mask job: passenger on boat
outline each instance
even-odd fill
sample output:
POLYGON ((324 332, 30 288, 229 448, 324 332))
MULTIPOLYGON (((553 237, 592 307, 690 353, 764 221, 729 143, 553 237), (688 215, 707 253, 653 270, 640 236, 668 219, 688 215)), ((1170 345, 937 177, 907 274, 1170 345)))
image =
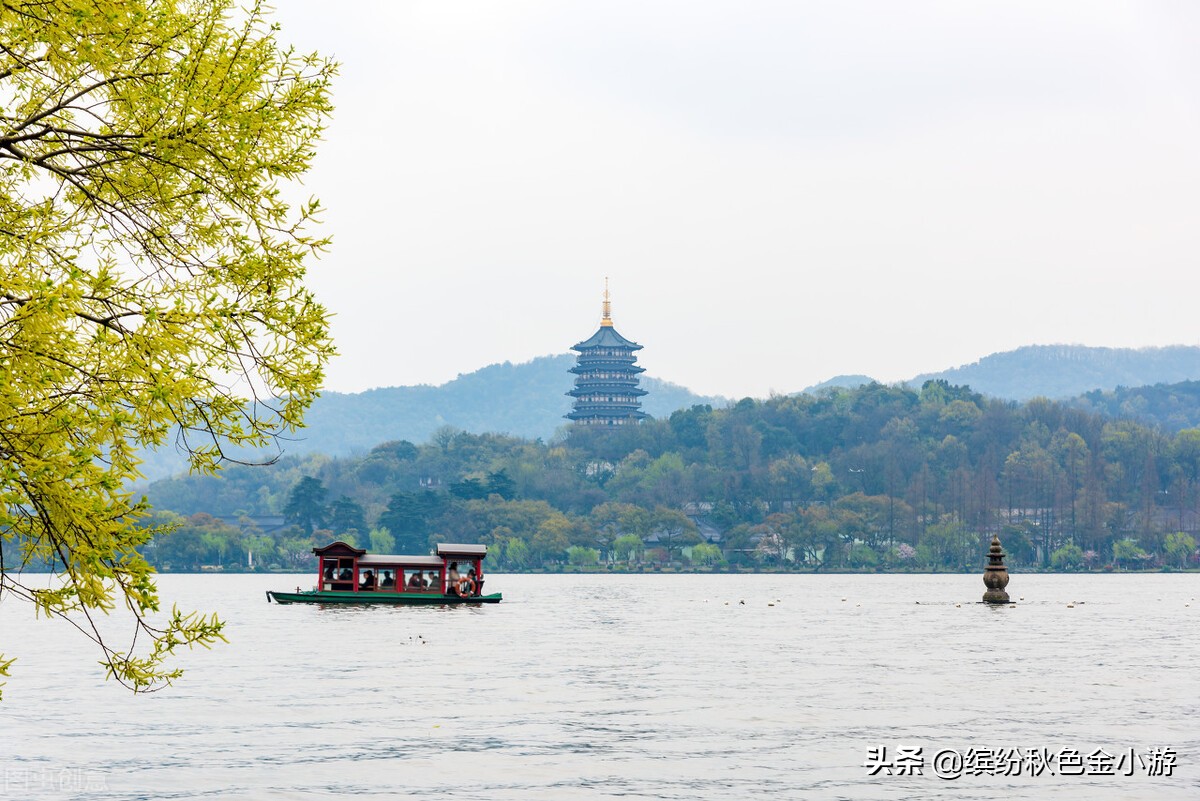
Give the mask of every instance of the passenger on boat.
POLYGON ((392 571, 388 570, 384 570, 382 575, 381 588, 392 588, 395 584, 395 580, 392 571))
POLYGON ((350 568, 343 568, 340 572, 338 580, 343 581, 348 581, 352 579, 352 572, 350 568))
POLYGON ((427 588, 438 588, 440 585, 440 578, 438 573, 434 571, 429 571, 428 578, 424 582, 424 586, 427 588))
POLYGON ((461 577, 458 571, 458 562, 451 562, 447 576, 446 595, 457 594, 456 589, 461 577))
POLYGON ((372 570, 367 570, 363 576, 360 586, 360 590, 374 590, 376 586, 375 576, 372 570))
POLYGON ((472 567, 466 577, 462 577, 451 586, 455 594, 462 598, 470 597, 475 595, 477 589, 476 576, 476 572, 472 567))
POLYGON ((407 588, 412 589, 419 589, 423 588, 422 575, 419 571, 414 571, 411 576, 407 584, 407 588))
POLYGON ((475 569, 471 568, 468 572, 469 582, 470 580, 471 595, 479 595, 479 583, 477 574, 475 569))

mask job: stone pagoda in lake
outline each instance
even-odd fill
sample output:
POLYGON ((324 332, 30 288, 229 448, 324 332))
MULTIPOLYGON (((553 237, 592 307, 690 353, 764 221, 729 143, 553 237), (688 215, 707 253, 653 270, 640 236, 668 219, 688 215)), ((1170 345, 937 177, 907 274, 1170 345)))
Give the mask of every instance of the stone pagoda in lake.
POLYGON ((578 351, 577 364, 569 371, 576 375, 574 389, 566 394, 574 398, 573 410, 565 416, 579 425, 610 426, 635 424, 649 416, 640 411, 640 397, 648 393, 638 387, 639 375, 644 369, 635 365, 636 358, 635 351, 640 350, 642 346, 620 335, 613 326, 607 280, 600 329, 588 339, 573 346, 571 350, 578 351))

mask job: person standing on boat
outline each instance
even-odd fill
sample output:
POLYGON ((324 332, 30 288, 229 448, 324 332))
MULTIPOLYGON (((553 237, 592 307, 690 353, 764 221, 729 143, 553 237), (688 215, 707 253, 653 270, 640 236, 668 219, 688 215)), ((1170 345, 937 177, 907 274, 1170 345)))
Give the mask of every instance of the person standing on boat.
POLYGON ((456 594, 456 590, 460 577, 458 570, 458 562, 451 562, 447 576, 446 594, 456 594))

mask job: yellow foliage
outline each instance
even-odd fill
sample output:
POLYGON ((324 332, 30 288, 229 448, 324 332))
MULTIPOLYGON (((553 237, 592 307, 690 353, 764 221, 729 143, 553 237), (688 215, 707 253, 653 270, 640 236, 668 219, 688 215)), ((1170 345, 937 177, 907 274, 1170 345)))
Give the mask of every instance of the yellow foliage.
POLYGON ((305 260, 328 243, 308 232, 320 207, 313 200, 294 210, 284 199, 280 184, 305 173, 331 109, 328 96, 334 64, 281 47, 261 7, 239 10, 227 0, 0 0, 0 496, 0 536, 10 563, 0 555, 0 592, 31 599, 41 615, 67 616, 100 644, 109 674, 136 690, 155 689, 179 675, 163 663, 178 645, 207 645, 222 638, 216 618, 175 612, 159 627, 144 617, 159 607, 152 571, 137 550, 155 532, 137 527, 147 508, 125 489, 137 475, 136 449, 161 445, 176 431, 196 470, 216 470, 226 444, 261 446, 297 426, 320 386, 324 365, 333 353, 325 311, 304 287, 305 260), (139 629, 151 635, 147 653, 120 652, 104 643, 87 615, 119 607, 132 611, 139 629), (24 586, 18 574, 33 559, 53 563, 62 579, 49 589, 24 586))

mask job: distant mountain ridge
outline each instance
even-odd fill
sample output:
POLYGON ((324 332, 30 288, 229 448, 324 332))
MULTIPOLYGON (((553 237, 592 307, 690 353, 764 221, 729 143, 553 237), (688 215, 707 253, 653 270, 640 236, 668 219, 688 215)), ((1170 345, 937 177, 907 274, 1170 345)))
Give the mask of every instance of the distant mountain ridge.
MULTIPOLYGON (((568 371, 575 363, 575 356, 565 354, 539 357, 527 362, 494 364, 456 378, 440 386, 407 386, 376 389, 354 394, 324 392, 305 417, 306 428, 301 434, 311 450, 327 453, 368 450, 383 441, 401 439, 424 443, 439 427, 448 425, 468 431, 504 433, 531 439, 548 439, 558 427, 567 424, 564 415, 571 409, 572 399, 565 394, 573 385, 573 377, 568 371)), ((643 375, 640 384, 649 392, 643 399, 643 409, 653 417, 668 416, 672 411, 699 403, 725 404, 724 398, 699 396, 678 385, 643 375)))
MULTIPOLYGON (((304 416, 305 427, 282 447, 291 456, 317 452, 336 457, 366 451, 383 442, 400 439, 423 444, 443 425, 475 433, 504 433, 530 439, 549 439, 558 427, 569 423, 563 416, 571 409, 572 399, 565 394, 573 387, 573 376, 567 371, 576 363, 573 354, 542 356, 527 362, 494 364, 456 378, 440 386, 423 385, 380 388, 357 393, 323 392, 304 416)), ((679 385, 644 375, 640 385, 649 392, 642 400, 642 409, 655 418, 669 416, 673 411, 699 404, 726 405, 727 398, 698 395, 679 385)), ((172 447, 145 455, 142 470, 149 481, 187 469, 182 458, 172 447)), ((236 457, 251 460, 259 457, 252 452, 242 452, 236 457)))
POLYGON ((907 383, 918 388, 928 379, 944 379, 952 384, 968 385, 977 392, 994 397, 1022 401, 1041 396, 1053 399, 1069 399, 1095 390, 1108 391, 1121 387, 1138 387, 1159 384, 1171 384, 1200 379, 1200 347, 1184 345, 1134 349, 1095 347, 1076 345, 1033 345, 987 356, 974 363, 939 372, 919 375, 907 383))
MULTIPOLYGON (((1076 345, 1032 345, 987 356, 976 362, 936 372, 924 373, 902 383, 917 390, 928 380, 944 380, 955 385, 966 385, 985 395, 1009 400, 1024 401, 1036 397, 1063 400, 1074 398, 1088 393, 1200 380, 1200 347, 1183 345, 1134 349, 1095 347, 1076 345)), ((802 391, 811 395, 830 387, 854 388, 874 381, 871 377, 860 375, 836 376, 802 391)))
MULTIPOLYGON (((532 439, 552 437, 572 405, 566 393, 572 386, 573 355, 563 354, 539 357, 528 362, 493 364, 438 386, 423 385, 382 388, 359 393, 324 392, 305 416, 305 426, 283 449, 288 454, 323 453, 334 457, 365 451, 385 441, 405 439, 415 443, 425 443, 438 428, 448 426, 476 433, 505 433, 532 439)), ((1039 396, 1074 401, 1074 405, 1119 416, 1128 416, 1176 430, 1200 424, 1200 400, 1193 402, 1198 387, 1171 385, 1200 380, 1200 346, 1123 349, 1065 345, 1033 345, 987 356, 974 363, 916 377, 905 383, 917 389, 929 379, 944 379, 993 397, 1021 401, 1039 396)), ((643 400, 643 410, 655 417, 666 417, 676 410, 705 403, 718 407, 730 402, 726 398, 696 395, 683 387, 644 375, 641 384, 649 393, 643 400)), ((184 470, 184 461, 172 448, 144 455, 143 472, 151 480, 184 470)), ((838 376, 804 390, 809 393, 836 386, 852 387, 873 382, 869 376, 838 376)))
POLYGON ((869 376, 858 374, 853 375, 839 375, 802 389, 800 393, 814 395, 825 389, 834 388, 843 388, 852 389, 873 383, 883 383, 869 376))

